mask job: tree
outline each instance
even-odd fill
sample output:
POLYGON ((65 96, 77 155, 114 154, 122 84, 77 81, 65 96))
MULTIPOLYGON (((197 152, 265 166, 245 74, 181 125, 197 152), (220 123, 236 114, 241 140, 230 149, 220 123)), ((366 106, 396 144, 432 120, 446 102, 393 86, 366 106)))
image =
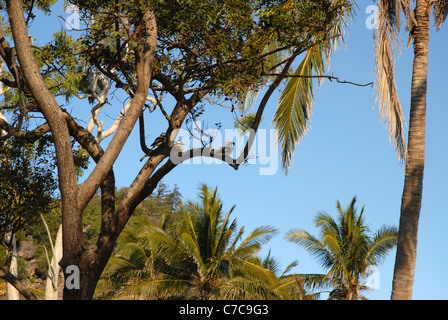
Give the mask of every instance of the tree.
POLYGON ((448 2, 444 0, 389 1, 379 0, 379 27, 375 34, 375 47, 377 82, 377 94, 380 101, 380 112, 387 121, 391 134, 391 138, 395 139, 399 155, 406 163, 404 184, 401 205, 398 240, 393 282, 392 299, 412 299, 412 291, 416 261, 418 226, 422 199, 425 152, 426 102, 427 86, 427 73, 429 42, 430 14, 432 9, 438 30, 443 24, 448 14, 448 2), (411 91, 411 101, 407 147, 404 139, 403 118, 400 102, 396 90, 394 74, 394 45, 398 45, 397 36, 401 25, 400 21, 402 12, 405 14, 409 36, 408 45, 413 44, 414 52, 414 58, 411 91))
POLYGON ((0 143, 0 242, 7 252, 4 265, 0 267, 0 277, 12 284, 26 299, 35 299, 34 294, 23 284, 17 279, 17 275, 12 272, 12 263, 17 269, 15 235, 20 230, 38 221, 40 214, 49 211, 56 206, 55 194, 57 184, 54 174, 54 161, 52 161, 51 138, 47 136, 36 142, 24 141, 13 137, 0 143))
POLYGON ((315 226, 320 229, 320 237, 316 238, 305 230, 298 229, 289 231, 287 235, 287 240, 296 243, 318 259, 324 268, 329 271, 325 274, 317 274, 298 277, 307 285, 313 288, 323 288, 328 287, 332 289, 328 299, 341 300, 350 300, 365 299, 360 293, 368 289, 361 280, 368 274, 370 267, 379 265, 386 256, 389 250, 396 246, 398 230, 394 227, 384 226, 371 235, 364 218, 364 207, 358 214, 355 204, 357 198, 353 198, 349 206, 344 211, 338 200, 337 205, 338 216, 336 220, 325 212, 318 213, 315 218, 315 226))
POLYGON ((6 6, 10 29, 2 29, 0 54, 7 68, 7 75, 2 78, 2 83, 12 89, 4 107, 21 111, 15 126, 0 118, 0 128, 10 134, 23 139, 40 137, 43 133, 52 132, 56 152, 62 215, 64 255, 60 263, 64 271, 71 264, 80 269, 80 289, 64 289, 64 299, 92 299, 96 284, 112 252, 118 237, 137 206, 153 192, 160 180, 184 160, 198 156, 214 157, 223 160, 236 170, 247 157, 253 139, 249 139, 241 155, 235 159, 212 149, 203 141, 203 147, 184 151, 180 157, 170 157, 178 131, 188 119, 201 113, 201 105, 204 99, 238 105, 248 91, 264 85, 267 89, 258 106, 252 128, 254 135, 257 131, 265 108, 274 91, 284 80, 295 59, 317 44, 314 39, 339 22, 347 2, 342 0, 330 8, 331 1, 306 0, 287 8, 282 5, 282 1, 155 1, 69 1, 77 6, 83 26, 75 38, 64 32, 58 32, 51 43, 40 46, 31 45, 28 33, 28 23, 34 18, 33 9, 39 8, 48 11, 53 1, 31 1, 7 0, 6 6), (115 207, 114 163, 138 120, 142 152, 146 155, 145 161, 119 206, 115 207), (88 242, 83 233, 83 211, 99 188, 101 192, 101 229, 96 242, 88 242), (113 94, 118 92, 128 101, 120 110, 113 125, 107 134, 112 136, 105 150, 100 144, 104 135, 103 124, 99 119, 99 112, 113 94), (96 163, 93 170, 80 186, 77 185, 75 164, 71 146, 74 140, 79 143, 96 163), (65 98, 64 102, 73 104, 86 97, 93 103, 87 128, 83 128, 69 111, 61 107, 60 98, 65 98), (145 116, 155 117, 155 111, 164 118, 166 128, 151 149, 145 142, 145 116), (265 68, 267 60, 287 49, 291 54, 280 62, 271 76, 273 70, 265 68), (21 126, 30 112, 41 114, 45 119, 33 128, 21 126), (283 45, 279 48, 261 53, 259 49, 267 43, 267 35, 283 45), (173 105, 166 104, 165 95, 172 97, 173 105), (15 48, 9 44, 8 39, 14 40, 15 48), (114 93, 107 88, 115 88, 114 93))
POLYGON ((236 220, 230 220, 234 205, 226 214, 223 210, 223 205, 216 188, 211 191, 206 185, 202 185, 199 192, 200 202, 189 202, 176 213, 166 216, 171 222, 163 218, 157 226, 151 223, 147 217, 139 217, 130 224, 123 234, 125 236, 106 268, 106 282, 103 287, 110 288, 111 280, 115 280, 114 288, 118 291, 118 297, 151 299, 158 298, 185 298, 206 300, 211 299, 259 299, 276 297, 274 290, 277 279, 274 273, 265 268, 256 256, 262 245, 276 233, 272 227, 259 227, 243 239, 244 227, 237 229, 236 220))

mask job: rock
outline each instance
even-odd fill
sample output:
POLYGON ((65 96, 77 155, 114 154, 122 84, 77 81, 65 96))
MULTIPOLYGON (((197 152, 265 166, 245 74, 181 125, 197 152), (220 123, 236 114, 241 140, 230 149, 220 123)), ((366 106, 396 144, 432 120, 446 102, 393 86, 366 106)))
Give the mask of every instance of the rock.
POLYGON ((36 269, 38 265, 38 263, 36 259, 32 259, 34 260, 27 261, 27 271, 29 276, 34 277, 35 277, 36 273, 36 269))
POLYGON ((22 241, 20 245, 20 248, 18 252, 18 255, 24 259, 28 261, 34 258, 35 255, 37 250, 37 246, 35 245, 33 241, 22 241))

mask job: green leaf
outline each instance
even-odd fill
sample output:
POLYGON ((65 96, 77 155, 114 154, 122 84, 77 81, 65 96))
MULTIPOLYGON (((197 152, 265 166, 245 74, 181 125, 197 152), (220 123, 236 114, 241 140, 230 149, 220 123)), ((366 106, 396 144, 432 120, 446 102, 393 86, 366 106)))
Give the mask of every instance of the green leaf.
POLYGON ((306 54, 299 66, 290 79, 281 95, 279 103, 273 120, 275 127, 278 131, 278 139, 282 155, 282 164, 287 173, 292 161, 292 156, 295 150, 296 146, 306 133, 310 123, 310 118, 312 111, 312 104, 314 99, 313 90, 313 80, 311 77, 315 75, 323 75, 325 70, 324 61, 322 50, 324 46, 317 44, 306 52, 306 54))

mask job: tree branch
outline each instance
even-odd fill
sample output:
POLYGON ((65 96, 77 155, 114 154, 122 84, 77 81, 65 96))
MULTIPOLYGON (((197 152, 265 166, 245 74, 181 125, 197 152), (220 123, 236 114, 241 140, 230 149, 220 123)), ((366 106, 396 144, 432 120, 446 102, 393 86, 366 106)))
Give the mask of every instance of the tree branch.
POLYGON ((43 124, 31 131, 26 131, 20 130, 16 128, 11 125, 5 120, 0 117, 0 129, 4 131, 17 138, 25 140, 36 140, 44 135, 49 132, 50 132, 50 127, 47 122, 43 124))
MULTIPOLYGON (((349 81, 341 80, 337 77, 328 75, 316 75, 312 76, 294 75, 285 75, 285 78, 326 78, 330 80, 330 81, 335 80, 339 83, 344 84, 349 84, 362 87, 371 86, 373 86, 374 82, 370 82, 366 84, 361 84, 349 81)), ((281 74, 271 73, 270 74, 266 74, 266 76, 278 76, 281 74)))
POLYGON ((150 193, 145 192, 151 177, 155 170, 163 161, 167 156, 166 154, 156 154, 148 159, 148 160, 142 168, 132 183, 129 187, 117 210, 117 215, 119 220, 118 225, 119 230, 121 231, 139 203, 145 199, 150 193))
POLYGON ((6 270, 2 267, 0 267, 0 278, 2 278, 15 287, 20 293, 22 295, 28 300, 37 300, 36 296, 32 293, 30 289, 20 281, 13 275, 7 270, 6 270))
POLYGON ((53 134, 58 168, 59 188, 61 192, 62 206, 62 222, 64 227, 71 232, 64 232, 64 256, 67 252, 70 256, 65 258, 72 259, 75 264, 77 259, 76 254, 80 248, 80 244, 83 238, 82 233, 81 213, 77 209, 77 203, 76 199, 78 190, 75 172, 75 167, 72 150, 71 139, 67 126, 63 112, 52 94, 46 86, 36 61, 32 50, 26 23, 24 18, 23 5, 22 0, 7 0, 6 3, 13 37, 16 48, 18 60, 20 64, 20 69, 32 94, 51 128, 53 134))
POLYGON ((147 147, 145 137, 144 118, 143 112, 142 114, 139 118, 139 131, 140 145, 143 152, 144 153, 147 155, 149 155, 152 150, 147 147))
POLYGON ((285 65, 281 73, 275 75, 276 77, 264 95, 257 110, 254 121, 253 125, 250 132, 249 138, 245 146, 243 151, 234 163, 234 169, 237 170, 240 164, 244 162, 244 159, 246 159, 252 146, 257 131, 262 118, 262 115, 267 104, 270 98, 276 89, 280 84, 287 76, 288 71, 296 57, 300 55, 306 49, 297 49, 291 56, 288 61, 285 65))
POLYGON ((120 153, 123 147, 142 112, 145 104, 148 93, 151 80, 152 68, 157 40, 157 27, 154 12, 148 11, 142 16, 142 25, 138 27, 142 33, 144 28, 146 36, 142 49, 136 49, 136 62, 137 86, 136 91, 130 102, 129 110, 121 121, 117 130, 108 147, 95 168, 89 176, 81 186, 79 195, 78 202, 81 207, 85 207, 101 184, 108 173, 112 168, 113 164, 120 153))

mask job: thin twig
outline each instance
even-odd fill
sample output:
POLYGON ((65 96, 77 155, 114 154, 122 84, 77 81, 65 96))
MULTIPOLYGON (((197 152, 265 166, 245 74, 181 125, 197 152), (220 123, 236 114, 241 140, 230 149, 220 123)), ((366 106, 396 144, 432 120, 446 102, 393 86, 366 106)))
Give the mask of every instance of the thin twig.
MULTIPOLYGON (((330 81, 335 80, 339 83, 344 84, 349 84, 362 87, 371 86, 373 87, 374 82, 370 82, 366 84, 361 84, 349 81, 341 80, 337 77, 328 75, 316 75, 312 76, 296 75, 287 75, 284 77, 295 78, 326 78, 330 80, 330 81)), ((277 76, 280 74, 266 74, 266 76, 277 76)))

